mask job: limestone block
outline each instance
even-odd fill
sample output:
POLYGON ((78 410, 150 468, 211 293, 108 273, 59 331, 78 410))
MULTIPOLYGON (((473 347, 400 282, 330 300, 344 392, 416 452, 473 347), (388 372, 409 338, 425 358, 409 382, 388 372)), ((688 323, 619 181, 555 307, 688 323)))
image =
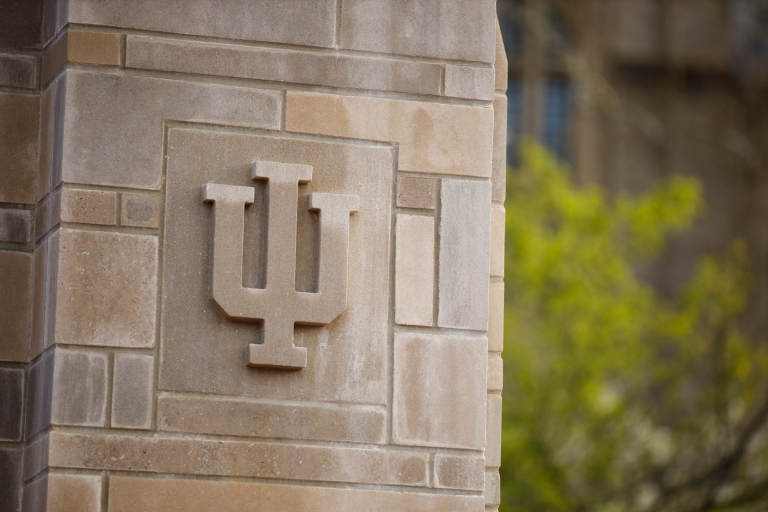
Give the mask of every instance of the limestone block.
POLYGON ((49 463, 52 468, 118 471, 138 471, 148 473, 188 475, 211 475, 233 477, 251 477, 311 481, 359 483, 382 485, 426 486, 428 481, 427 454, 410 451, 400 452, 389 450, 297 445, 277 443, 257 443, 250 439, 243 441, 216 441, 155 436, 68 434, 54 430, 51 434, 51 450, 49 463), (121 454, 119 458, 114 457, 115 452, 121 454))
POLYGON ((157 285, 157 261, 158 243, 156 237, 150 236, 61 229, 58 295, 55 333, 57 342, 75 345, 130 347, 150 347, 154 346, 157 285))
POLYGON ((485 456, 486 466, 491 467, 499 467, 501 462, 501 437, 502 415, 502 401, 501 396, 495 395, 489 395, 487 399, 486 439, 485 456))
POLYGON ((93 475, 82 475, 62 474, 53 472, 48 475, 47 503, 46 512, 101 512, 101 493, 102 487, 101 476, 93 475))
POLYGON ((386 371, 389 304, 391 209, 393 202, 394 148, 382 145, 355 142, 306 140, 292 135, 271 136, 223 130, 171 128, 168 134, 168 146, 163 249, 162 359, 159 384, 161 390, 206 393, 274 400, 302 400, 380 404, 386 401, 386 371), (265 182, 251 179, 251 168, 254 160, 312 166, 312 181, 298 187, 298 198, 295 289, 307 292, 317 291, 318 219, 309 209, 310 194, 319 192, 359 196, 359 211, 349 218, 347 309, 326 326, 294 326, 294 345, 307 349, 307 368, 292 372, 247 367, 247 349, 260 338, 260 324, 228 320, 211 301, 209 285, 212 273, 211 243, 214 230, 214 206, 202 202, 202 189, 208 182, 254 189, 255 202, 244 210, 243 287, 264 288, 270 242, 264 238, 268 221, 265 182))
POLYGON ((22 465, 23 457, 21 448, 10 448, 2 447, 0 450, 0 512, 18 512, 21 495, 22 479, 22 465))
POLYGON ((485 473, 485 489, 484 493, 486 504, 495 506, 500 504, 500 477, 498 471, 490 471, 485 473))
POLYGON ((25 447, 23 458, 23 476, 25 481, 29 480, 44 471, 48 468, 48 457, 50 445, 50 437, 45 435, 25 447))
POLYGON ((105 418, 107 387, 107 358, 105 354, 89 352, 81 352, 57 349, 54 367, 51 420, 54 425, 104 426, 105 418))
POLYGON ((436 454, 434 460, 434 477, 435 487, 440 488, 471 490, 483 491, 484 487, 484 458, 478 457, 436 454))
POLYGON ((226 510, 230 512, 245 512, 253 510, 256 503, 262 510, 289 510, 293 512, 447 512, 484 512, 484 500, 482 496, 470 496, 320 487, 176 479, 143 478, 114 475, 110 479, 109 512, 150 512, 164 510, 183 510, 187 512, 206 512, 212 510, 226 510))
POLYGON ((490 275, 494 277, 504 277, 505 237, 505 207, 493 206, 491 209, 491 230, 490 267, 490 275))
POLYGON ((499 94, 497 93, 494 98, 493 108, 494 114, 493 153, 492 177, 493 191, 492 197, 494 201, 503 202, 506 197, 507 139, 507 99, 506 94, 499 94))
POLYGON ((386 442, 386 412, 384 408, 367 406, 363 407, 333 406, 329 404, 323 406, 264 403, 235 400, 166 397, 158 399, 158 430, 172 432, 235 436, 350 442, 373 444, 382 444, 386 442))
POLYGON ((493 121, 493 112, 490 108, 353 96, 346 96, 297 91, 287 91, 285 127, 289 131, 399 143, 399 170, 406 171, 484 177, 489 177, 491 172, 493 121))
POLYGON ((445 95, 451 97, 481 100, 493 100, 494 96, 494 89, 495 73, 493 68, 489 67, 483 67, 460 65, 447 64, 445 68, 445 95))
POLYGON ((17 442, 21 440, 23 413, 24 372, 20 369, 6 368, 0 368, 0 441, 17 442))
POLYGON ((488 374, 487 389, 490 391, 502 391, 503 387, 503 361, 499 356, 493 355, 489 355, 488 366, 488 374))
POLYGON ((61 190, 61 220, 65 222, 104 225, 116 225, 117 197, 116 192, 94 190, 74 189, 66 187, 61 190))
POLYGON ((507 90, 509 78, 508 63, 502 35, 499 23, 497 18, 496 23, 495 50, 495 59, 494 63, 495 77, 495 90, 503 93, 507 90))
POLYGON ((11 87, 28 88, 32 89, 36 87, 37 81, 37 60, 34 56, 15 54, 0 54, 0 85, 11 87))
POLYGON ((327 54, 270 48, 257 48, 239 45, 197 42, 162 38, 128 35, 126 45, 126 67, 134 68, 210 75, 368 90, 389 91, 418 94, 438 95, 440 91, 441 71, 439 64, 372 57, 327 54))
POLYGON ((54 350, 47 350, 35 363, 30 366, 27 378, 25 421, 25 439, 29 439, 51 424, 51 409, 54 362, 54 350))
POLYGON ((504 282, 494 282, 490 284, 489 295, 489 314, 488 329, 489 351, 494 352, 502 352, 504 347, 504 334, 503 330, 504 318, 504 282))
POLYGON ((490 182, 443 179, 441 189, 439 275, 439 303, 438 326, 486 331, 488 327, 488 282, 490 259, 490 215, 491 189, 490 182))
POLYGON ((419 178, 415 177, 399 176, 397 179, 397 186, 396 207, 434 210, 436 206, 437 192, 437 179, 429 178, 419 178))
POLYGON ((280 123, 281 95, 280 91, 262 91, 256 89, 133 76, 120 76, 92 71, 68 70, 65 75, 67 85, 62 168, 64 181, 70 183, 120 186, 145 189, 159 189, 162 170, 163 123, 167 119, 249 127, 278 129, 280 123))
POLYGON ((159 209, 158 198, 153 196, 136 194, 123 193, 121 199, 121 225, 127 226, 156 228, 159 224, 159 209))
POLYGON ((0 208, 0 242, 27 243, 31 242, 33 238, 33 233, 32 210, 13 208, 0 208))
POLYGON ((34 259, 32 254, 20 252, 0 251, 0 315, 0 361, 26 362, 29 358, 30 344, 32 332, 34 283, 34 259))
POLYGON ((145 429, 150 427, 153 396, 153 382, 154 359, 151 355, 127 354, 117 353, 114 357, 113 383, 112 390, 112 409, 111 426, 119 428, 128 428, 145 429))
POLYGON ((395 316, 395 322, 402 325, 433 326, 434 270, 435 252, 435 218, 424 216, 405 215, 399 214, 396 219, 395 316))
POLYGON ((473 449, 482 449, 485 445, 485 413, 486 391, 487 341, 481 337, 418 334, 399 332, 394 336, 394 379, 392 439, 395 444, 473 449))
POLYGON ((60 190, 51 194, 37 207, 35 211, 34 228, 35 240, 38 241, 57 225, 61 222, 61 206, 62 192, 60 190))
POLYGON ((36 181, 39 165, 40 96, 34 95, 7 93, 0 93, 0 202, 35 204, 36 200, 36 181))
POLYGON ((341 7, 341 19, 340 36, 342 48, 394 54, 399 54, 457 60, 476 61, 492 63, 495 56, 495 33, 493 28, 496 19, 495 0, 483 0, 468 2, 461 0, 422 0, 418 2, 407 0, 345 0, 341 7))
POLYGON ((334 0, 303 0, 287 4, 283 2, 259 2, 255 4, 250 0, 218 0, 212 4, 210 0, 167 0, 159 4, 153 0, 133 0, 128 3, 121 0, 69 0, 69 23, 120 27, 157 32, 164 32, 250 41, 261 41, 309 46, 332 47, 334 40, 336 7, 334 0))

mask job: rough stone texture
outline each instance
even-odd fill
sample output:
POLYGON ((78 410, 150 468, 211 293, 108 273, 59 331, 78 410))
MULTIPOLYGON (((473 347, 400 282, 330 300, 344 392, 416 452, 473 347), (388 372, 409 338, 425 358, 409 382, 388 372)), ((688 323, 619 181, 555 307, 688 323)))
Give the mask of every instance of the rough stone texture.
POLYGON ((504 93, 495 95, 493 106, 494 114, 493 153, 492 175, 491 177, 493 190, 492 197, 493 201, 502 202, 506 199, 507 138, 507 97, 504 93))
POLYGON ((121 218, 120 223, 125 226, 157 228, 159 223, 159 209, 158 198, 153 196, 135 194, 123 193, 121 199, 121 218))
POLYGON ((53 376, 54 360, 54 350, 47 350, 35 363, 30 366, 27 379, 27 388, 26 395, 27 399, 25 415, 25 438, 30 439, 36 434, 50 425, 51 421, 51 411, 53 376))
POLYGON ((394 338, 394 382, 392 439, 395 444, 473 449, 482 449, 485 445, 485 412, 487 349, 487 341, 481 337, 472 337, 407 333, 397 332, 394 338))
POLYGON ((434 485, 438 488, 444 488, 481 491, 484 490, 484 459, 480 457, 463 456, 436 454, 434 460, 434 485))
POLYGON ((23 413, 24 372, 20 369, 0 368, 0 441, 4 441, 17 442, 21 440, 23 413))
POLYGON ((43 0, 28 0, 24 1, 4 0, 0 2, 0 11, 4 14, 0 19, 0 47, 18 49, 38 49, 42 46, 40 41, 43 10, 43 0))
POLYGON ((46 435, 27 445, 24 451, 23 458, 23 473, 25 481, 29 480, 40 473, 44 471, 48 468, 48 462, 49 446, 50 437, 46 435))
POLYGON ((162 397, 158 401, 158 429, 163 431, 234 436, 350 442, 373 444, 382 444, 386 442, 386 411, 379 407, 350 407, 261 403, 232 400, 193 398, 162 397))
POLYGON ((22 479, 22 463, 23 457, 21 448, 0 448, 0 512, 18 512, 21 495, 22 479))
POLYGON ((102 489, 101 476, 91 475, 78 475, 51 473, 48 477, 47 504, 46 512, 101 512, 101 493, 102 489))
POLYGON ((495 0, 482 0, 470 2, 462 0, 344 0, 341 7, 341 46, 345 48, 375 52, 493 63, 495 56, 495 0))
POLYGON ((0 242, 29 243, 33 238, 33 226, 32 217, 33 211, 31 210, 12 208, 0 208, 0 242))
POLYGON ((157 435, 152 437, 107 435, 66 434, 54 430, 51 434, 50 467, 55 468, 73 468, 115 471, 135 471, 166 474, 272 478, 295 480, 360 483, 386 485, 425 486, 428 481, 427 453, 320 446, 307 446, 247 441, 212 441, 193 439, 169 438, 157 435))
POLYGON ((357 89, 400 92, 418 94, 436 95, 440 94, 441 71, 440 64, 333 54, 322 54, 270 48, 256 48, 239 45, 218 44, 129 35, 126 44, 126 67, 133 68, 233 77, 357 89))
POLYGON ((491 188, 489 182, 443 179, 441 187, 439 277, 439 303, 438 326, 486 331, 488 327, 488 288, 490 241, 490 216, 491 188))
POLYGON ((397 188, 396 207, 434 210, 436 206, 437 194, 437 186, 438 180, 431 178, 423 178, 400 176, 397 179, 397 188))
POLYGON ((472 99, 479 100, 494 100, 494 93, 495 73, 493 68, 448 64, 445 68, 445 95, 451 97, 472 99))
POLYGON ((335 2, 331 0, 301 0, 287 4, 279 1, 261 1, 256 4, 249 0, 217 0, 214 5, 208 0, 168 0, 159 4, 153 0, 133 0, 127 3, 122 0, 69 0, 69 23, 111 26, 142 30, 255 41, 260 41, 311 46, 329 47, 333 45, 335 25, 335 2))
POLYGON ((36 178, 38 173, 39 159, 40 96, 35 95, 0 93, 0 202, 35 204, 36 200, 36 178))
POLYGON ((490 252, 490 275, 493 277, 504 277, 505 237, 505 208, 494 205, 491 209, 491 232, 490 239, 491 243, 490 252))
POLYGON ((325 142, 303 140, 294 136, 270 136, 213 130, 173 129, 169 130, 163 258, 162 357, 159 388, 170 391, 191 391, 258 398, 384 404, 386 395, 386 376, 391 208, 393 202, 394 148, 379 145, 333 141, 325 142), (295 326, 294 345, 307 348, 308 366, 297 373, 245 367, 247 346, 259 339, 260 325, 229 320, 209 301, 208 283, 211 276, 211 243, 213 227, 213 208, 202 201, 202 187, 208 183, 255 187, 256 202, 245 210, 244 287, 264 287, 267 245, 263 241, 266 216, 264 184, 250 179, 252 162, 258 161, 312 165, 312 181, 299 187, 299 202, 296 289, 302 292, 316 290, 317 219, 308 209, 308 194, 315 192, 359 195, 359 212, 350 218, 347 310, 325 327, 295 326))
POLYGON ((34 283, 34 259, 31 253, 0 251, 0 308, 0 361, 28 362, 32 331, 34 283))
POLYGON ((485 472, 485 488, 484 493, 486 505, 500 505, 500 477, 498 471, 485 472))
POLYGON ((107 355, 98 353, 88 353, 57 349, 54 367, 51 420, 54 425, 104 426, 105 418, 107 387, 107 355))
POLYGON ((490 355, 488 362, 488 372, 487 389, 490 391, 502 391, 503 387, 503 361, 499 356, 490 355))
POLYGON ((90 31, 72 30, 70 29, 67 33, 68 40, 67 51, 67 61, 72 62, 117 66, 120 64, 120 34, 90 31))
POLYGON ((61 229, 59 281, 56 316, 56 342, 65 344, 122 347, 150 347, 154 345, 155 331, 158 244, 156 236, 149 236, 61 229))
POLYGON ((396 239, 395 302, 395 322, 402 325, 433 326, 434 271, 435 251, 435 220, 431 216, 397 215, 395 241, 396 239))
MULTIPOLYGON (((121 186, 145 189, 159 189, 161 181, 162 165, 163 127, 165 120, 188 121, 275 129, 279 128, 281 92, 134 76, 121 76, 81 70, 67 70, 66 75, 67 87, 64 129, 67 134, 63 146, 63 179, 69 183, 121 186)), ((153 12, 153 18, 160 16, 153 12)))
POLYGON ((12 87, 28 88, 32 89, 36 87, 37 81, 37 59, 31 55, 8 54, 0 54, 0 85, 12 87))
POLYGON ((61 220, 65 222, 104 225, 116 225, 117 195, 115 192, 93 190, 73 189, 64 187, 61 192, 61 220))
POLYGON ((146 429, 150 427, 151 419, 154 379, 153 381, 154 360, 153 356, 133 354, 119 354, 114 355, 113 385, 112 389, 111 426, 119 428, 127 428, 146 429))
POLYGON ((494 282, 490 284, 489 295, 489 312, 488 329, 489 351, 494 352, 502 352, 504 347, 504 334, 503 330, 504 314, 504 282, 494 282))
POLYGON ((285 127, 289 131, 393 142, 399 142, 399 170, 406 171, 484 177, 489 177, 491 172, 493 121, 493 111, 489 108, 366 97, 333 95, 298 91, 287 91, 285 127))
POLYGON ((499 467, 501 462, 501 436, 502 414, 502 401, 501 396, 495 395, 489 395, 487 399, 486 439, 485 456, 486 466, 491 467, 499 467))
POLYGON ((410 512, 484 512, 484 501, 482 496, 468 496, 367 490, 232 482, 222 482, 176 479, 159 479, 113 476, 110 480, 109 512, 141 512, 170 511, 203 512, 214 510, 226 510, 230 512, 245 512, 253 510, 256 503, 262 510, 289 510, 293 512, 410 512))
POLYGON ((41 203, 35 211, 34 228, 35 240, 38 241, 57 225, 61 222, 61 203, 62 195, 60 190, 49 195, 42 204, 41 203))

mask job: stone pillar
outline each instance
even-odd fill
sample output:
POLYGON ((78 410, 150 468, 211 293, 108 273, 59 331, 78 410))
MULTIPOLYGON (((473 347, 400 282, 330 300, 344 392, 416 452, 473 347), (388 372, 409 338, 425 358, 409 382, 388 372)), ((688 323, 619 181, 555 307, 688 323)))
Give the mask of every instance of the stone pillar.
POLYGON ((0 39, 0 65, 0 99, 0 480, 10 482, 0 512, 221 510, 372 511, 497 510, 499 483, 504 220, 505 66, 492 0, 321 0, 290 2, 251 0, 40 0, 36 11, 18 15, 39 29, 35 36, 0 39))

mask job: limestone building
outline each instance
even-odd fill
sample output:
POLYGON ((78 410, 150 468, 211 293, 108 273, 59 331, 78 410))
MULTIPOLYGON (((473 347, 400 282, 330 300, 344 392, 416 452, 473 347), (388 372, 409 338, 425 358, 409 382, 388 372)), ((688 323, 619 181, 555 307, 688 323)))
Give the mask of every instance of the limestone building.
POLYGON ((501 414, 506 98, 507 69, 493 0, 168 0, 1 0, 0 17, 0 512, 272 511, 484 511, 498 507, 501 414))

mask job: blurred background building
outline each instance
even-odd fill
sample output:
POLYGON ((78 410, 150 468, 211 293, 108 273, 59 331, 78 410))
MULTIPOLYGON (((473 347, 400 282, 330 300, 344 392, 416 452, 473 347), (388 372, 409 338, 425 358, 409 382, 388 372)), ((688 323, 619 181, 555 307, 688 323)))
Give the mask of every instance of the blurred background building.
POLYGON ((600 184, 611 193, 639 193, 653 186, 656 181, 677 173, 695 177, 702 182, 706 209, 694 229, 672 240, 664 257, 641 271, 657 289, 668 295, 691 276, 699 256, 724 249, 733 239, 744 238, 748 243, 755 281, 746 328, 754 336, 768 340, 768 201, 768 0, 498 0, 498 13, 509 64, 508 109, 508 161, 513 167, 517 162, 517 143, 526 136, 542 142, 571 166, 576 184, 600 184))

